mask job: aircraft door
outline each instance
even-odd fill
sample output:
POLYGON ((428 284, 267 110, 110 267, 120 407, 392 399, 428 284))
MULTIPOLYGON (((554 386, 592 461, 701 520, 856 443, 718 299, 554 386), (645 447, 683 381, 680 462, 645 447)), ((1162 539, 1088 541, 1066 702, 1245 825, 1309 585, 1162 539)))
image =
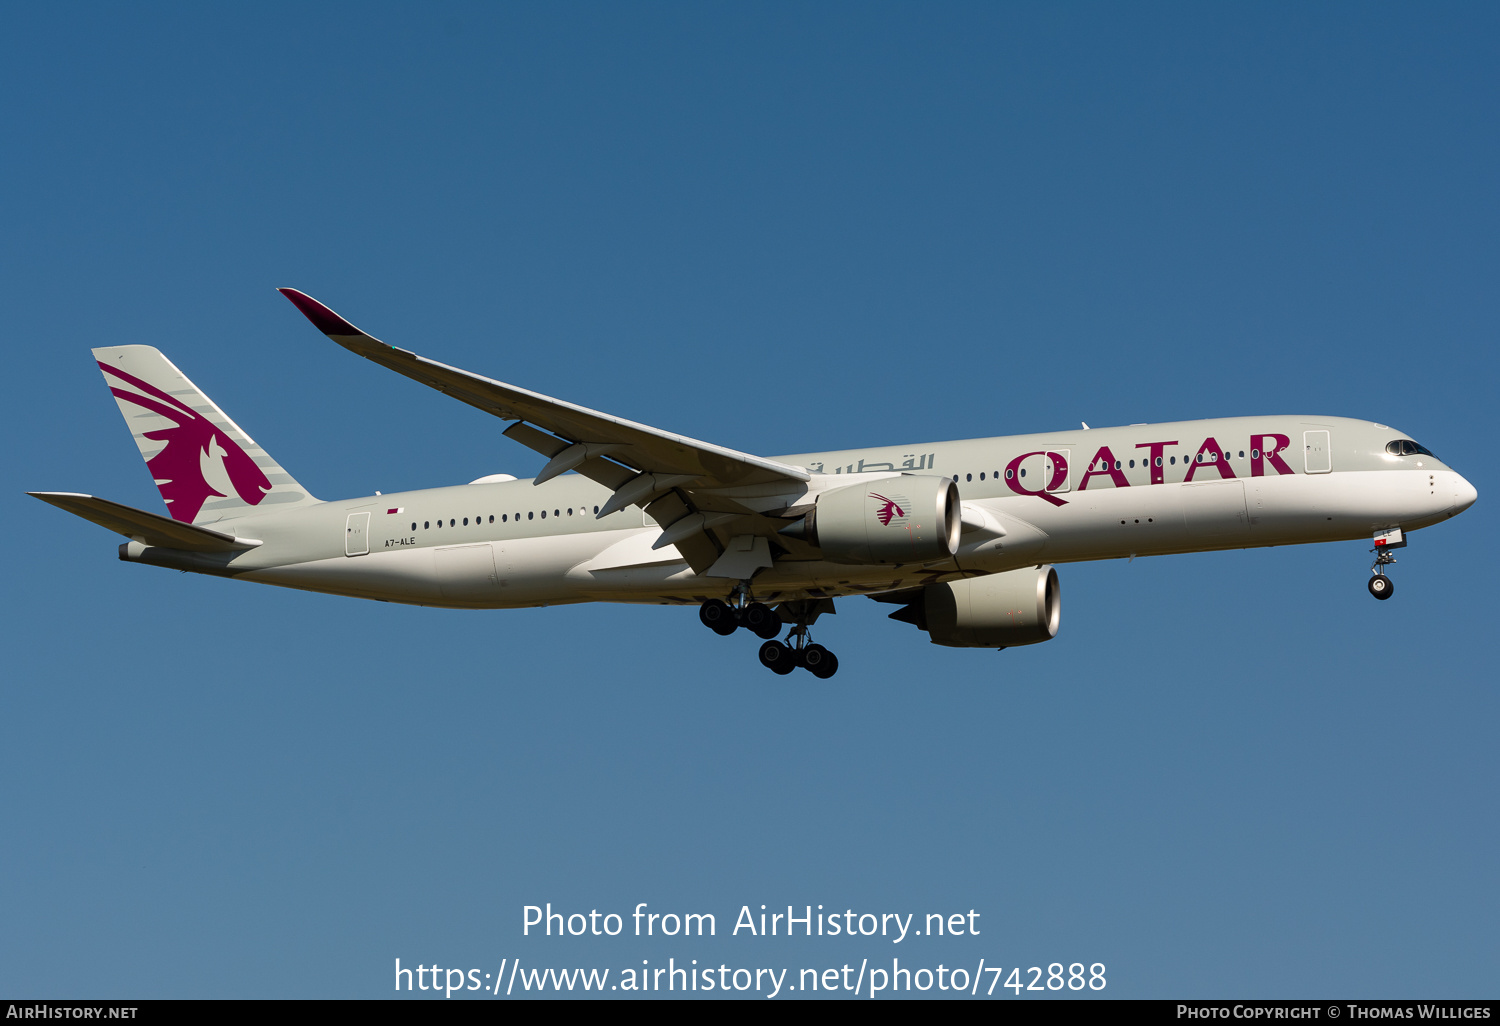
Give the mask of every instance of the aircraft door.
POLYGON ((347 556, 357 556, 367 554, 369 550, 369 527, 371 514, 369 511, 349 514, 346 521, 345 551, 347 556))
POLYGON ((1331 471, 1331 455, 1330 432, 1326 430, 1309 430, 1304 432, 1305 472, 1309 474, 1327 473, 1331 471))
POLYGON ((1071 469, 1069 465, 1070 450, 1062 449, 1044 453, 1043 467, 1046 483, 1045 490, 1051 492, 1066 492, 1070 490, 1071 469))
POLYGON ((1071 469, 1069 465, 1069 449, 1038 452, 1031 454, 1021 461, 1018 471, 1020 488, 1027 492, 1066 492, 1070 490, 1071 469))

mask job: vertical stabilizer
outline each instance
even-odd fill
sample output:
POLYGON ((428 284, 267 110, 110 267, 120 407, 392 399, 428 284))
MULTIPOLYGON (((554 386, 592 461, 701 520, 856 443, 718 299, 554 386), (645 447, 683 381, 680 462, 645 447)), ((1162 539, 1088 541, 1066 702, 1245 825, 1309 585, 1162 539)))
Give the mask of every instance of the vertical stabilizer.
POLYGON ((143 344, 93 349, 93 353, 174 520, 203 525, 260 511, 317 501, 159 351, 143 344))

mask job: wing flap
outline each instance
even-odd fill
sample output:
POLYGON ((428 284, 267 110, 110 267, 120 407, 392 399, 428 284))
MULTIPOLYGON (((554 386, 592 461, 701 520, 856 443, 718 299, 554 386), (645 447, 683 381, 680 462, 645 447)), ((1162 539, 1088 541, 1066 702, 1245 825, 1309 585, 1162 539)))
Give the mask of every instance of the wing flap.
POLYGON ((245 550, 262 544, 259 540, 247 539, 197 526, 82 493, 28 492, 34 497, 145 545, 199 552, 221 552, 245 550))

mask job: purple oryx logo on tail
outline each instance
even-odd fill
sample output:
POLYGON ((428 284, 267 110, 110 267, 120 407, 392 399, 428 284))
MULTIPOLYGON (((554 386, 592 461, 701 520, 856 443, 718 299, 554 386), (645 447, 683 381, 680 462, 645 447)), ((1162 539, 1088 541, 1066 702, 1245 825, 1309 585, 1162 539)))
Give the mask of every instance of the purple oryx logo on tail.
POLYGON ((167 393, 130 374, 99 362, 100 369, 146 394, 140 394, 111 385, 112 395, 175 422, 176 426, 143 433, 146 438, 167 443, 147 464, 174 520, 192 523, 209 497, 227 497, 230 488, 248 505, 258 505, 273 486, 263 472, 236 442, 195 411, 167 393))

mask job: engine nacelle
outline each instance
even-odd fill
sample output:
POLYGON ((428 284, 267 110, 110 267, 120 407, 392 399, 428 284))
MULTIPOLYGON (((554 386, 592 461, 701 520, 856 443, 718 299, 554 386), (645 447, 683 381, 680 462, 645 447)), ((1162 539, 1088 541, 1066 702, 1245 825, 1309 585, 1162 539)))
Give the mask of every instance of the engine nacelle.
POLYGON ((1055 567, 1042 566, 924 587, 918 596, 890 618, 912 623, 929 633, 933 643, 950 647, 1006 648, 1044 642, 1056 636, 1060 622, 1060 587, 1055 567))
POLYGON ((781 533, 801 538, 819 547, 828 561, 851 564, 927 563, 951 558, 958 549, 963 520, 957 485, 948 478, 907 475, 834 489, 818 494, 815 507, 802 521, 781 533))

